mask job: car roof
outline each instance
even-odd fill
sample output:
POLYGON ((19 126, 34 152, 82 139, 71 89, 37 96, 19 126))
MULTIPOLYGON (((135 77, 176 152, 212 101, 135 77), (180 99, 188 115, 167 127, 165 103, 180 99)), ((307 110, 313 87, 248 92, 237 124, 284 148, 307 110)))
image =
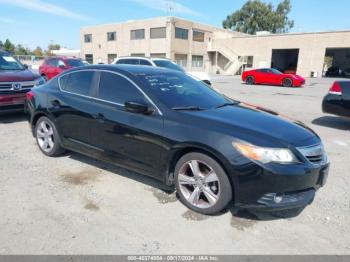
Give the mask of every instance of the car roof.
POLYGON ((99 65, 90 65, 73 69, 66 72, 79 71, 83 71, 87 69, 90 70, 105 70, 135 75, 146 74, 163 74, 167 72, 172 73, 177 72, 175 71, 170 69, 158 67, 154 67, 141 65, 137 65, 115 64, 111 64, 109 65, 103 64, 99 65))
POLYGON ((9 55, 11 54, 3 50, 0 50, 0 55, 9 55))
POLYGON ((141 59, 148 60, 152 60, 152 59, 148 57, 134 56, 122 56, 120 57, 119 57, 115 60, 128 59, 141 59))

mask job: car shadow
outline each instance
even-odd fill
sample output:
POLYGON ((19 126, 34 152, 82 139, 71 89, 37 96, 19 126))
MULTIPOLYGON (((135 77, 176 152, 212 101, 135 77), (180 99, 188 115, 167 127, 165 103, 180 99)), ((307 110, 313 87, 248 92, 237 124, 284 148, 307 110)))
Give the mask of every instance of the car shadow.
MULTIPOLYGON (((117 175, 119 175, 154 188, 160 190, 162 195, 161 198, 166 199, 172 199, 180 201, 178 195, 175 191, 175 188, 167 186, 163 183, 153 178, 119 167, 113 165, 78 153, 68 152, 68 157, 75 160, 100 169, 108 171, 117 175)), ((228 208, 217 214, 212 216, 220 216, 229 212, 232 214, 232 221, 231 223, 233 227, 237 227, 237 223, 245 226, 249 224, 253 224, 259 221, 268 221, 280 219, 285 219, 295 217, 299 215, 304 208, 285 211, 266 212, 258 211, 247 210, 234 207, 231 203, 228 208), (241 220, 245 220, 247 221, 242 223, 241 220)), ((197 214, 197 216, 205 217, 209 218, 211 216, 200 215, 202 214, 197 214)), ((188 211, 192 213, 194 211, 188 211)))
POLYGON ((22 113, 11 113, 9 114, 5 114, 1 115, 0 113, 0 124, 11 124, 11 123, 27 121, 27 119, 26 114, 22 113))
POLYGON ((345 118, 341 117, 333 116, 323 116, 313 120, 312 123, 313 124, 321 126, 326 127, 343 130, 348 131, 350 131, 350 119, 345 118))

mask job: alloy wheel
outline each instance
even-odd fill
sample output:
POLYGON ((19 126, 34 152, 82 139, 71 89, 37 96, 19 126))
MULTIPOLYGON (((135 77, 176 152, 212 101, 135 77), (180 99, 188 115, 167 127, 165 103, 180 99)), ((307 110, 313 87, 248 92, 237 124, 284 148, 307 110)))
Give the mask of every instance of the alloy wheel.
POLYGON ((41 149, 46 152, 51 152, 54 147, 55 144, 53 127, 46 121, 41 121, 41 122, 38 126, 36 131, 36 135, 38 143, 41 149))
POLYGON ((219 199, 220 195, 220 186, 219 179, 212 167, 205 163, 197 160, 192 160, 183 164, 179 170, 178 181, 181 192, 185 198, 190 204, 199 208, 209 208, 215 205, 219 199))

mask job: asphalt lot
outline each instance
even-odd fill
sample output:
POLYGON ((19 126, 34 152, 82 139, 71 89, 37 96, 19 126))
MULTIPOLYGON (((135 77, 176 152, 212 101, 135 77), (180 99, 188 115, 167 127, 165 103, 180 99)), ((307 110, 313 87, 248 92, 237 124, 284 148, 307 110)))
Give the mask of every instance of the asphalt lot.
POLYGON ((238 78, 214 78, 214 86, 230 97, 276 110, 306 123, 317 132, 323 140, 332 165, 327 185, 319 191, 313 204, 309 206, 297 217, 281 218, 275 216, 237 212, 231 207, 226 213, 212 217, 203 216, 190 211, 177 200, 175 193, 165 192, 157 181, 99 162, 78 154, 70 153, 58 158, 46 158, 38 149, 23 115, 0 116, 0 254, 350 254, 350 196, 349 192, 350 180, 350 160, 349 156, 350 140, 350 120, 322 114, 321 102, 333 79, 308 79, 305 88, 289 88, 262 86, 247 86, 242 84, 238 78))

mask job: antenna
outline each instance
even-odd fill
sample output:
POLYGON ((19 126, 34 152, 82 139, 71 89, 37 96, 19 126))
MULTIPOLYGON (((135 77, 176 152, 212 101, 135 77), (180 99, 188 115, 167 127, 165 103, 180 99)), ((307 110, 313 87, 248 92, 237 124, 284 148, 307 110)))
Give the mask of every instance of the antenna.
POLYGON ((166 0, 166 4, 167 16, 174 16, 175 5, 173 1, 171 0, 166 0))

